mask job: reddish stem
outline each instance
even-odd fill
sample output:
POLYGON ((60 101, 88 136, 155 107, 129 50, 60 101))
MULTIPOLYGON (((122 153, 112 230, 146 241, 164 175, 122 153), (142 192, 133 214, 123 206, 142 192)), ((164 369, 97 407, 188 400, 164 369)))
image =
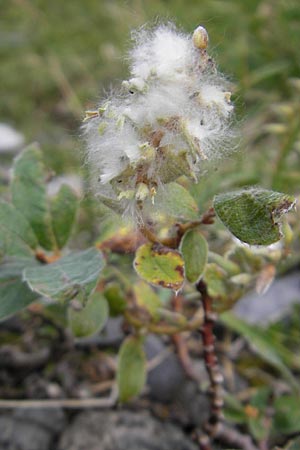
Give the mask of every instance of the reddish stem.
MULTIPOLYGON (((193 365, 189 352, 187 343, 183 336, 180 333, 172 335, 172 339, 176 348, 179 360, 187 376, 194 381, 199 382, 199 378, 194 370, 193 365)), ((183 313, 183 297, 180 295, 174 295, 171 302, 172 307, 173 311, 179 313, 183 313)))
POLYGON ((204 281, 200 280, 196 286, 201 295, 201 299, 204 312, 204 322, 201 328, 201 333, 203 345, 205 366, 209 377, 210 383, 211 409, 210 417, 203 427, 205 434, 199 437, 199 442, 201 450, 210 450, 211 448, 210 439, 216 436, 220 425, 223 420, 223 391, 222 386, 223 380, 223 376, 220 371, 217 358, 215 351, 215 338, 213 332, 214 325, 216 320, 216 315, 213 311, 212 304, 212 299, 208 294, 206 285, 204 281))

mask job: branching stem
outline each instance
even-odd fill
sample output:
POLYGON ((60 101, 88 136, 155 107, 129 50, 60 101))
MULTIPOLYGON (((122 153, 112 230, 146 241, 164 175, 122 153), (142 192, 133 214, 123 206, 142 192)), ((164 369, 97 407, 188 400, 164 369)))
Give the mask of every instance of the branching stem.
POLYGON ((201 310, 197 311, 193 317, 190 320, 183 324, 176 324, 172 325, 164 323, 156 323, 152 321, 148 321, 138 318, 133 310, 131 313, 128 309, 124 312, 124 316, 128 323, 130 323, 133 327, 138 328, 142 328, 146 329, 150 332, 157 334, 174 335, 174 334, 186 331, 191 331, 195 330, 199 328, 203 322, 203 316, 201 310))
POLYGON ((152 243, 158 243, 170 248, 178 248, 181 240, 183 236, 188 230, 196 228, 202 225, 206 225, 214 223, 215 212, 213 208, 211 208, 205 212, 199 220, 191 221, 183 224, 179 223, 175 224, 176 230, 175 236, 168 237, 163 239, 159 239, 144 223, 139 226, 139 230, 146 238, 146 239, 152 243))

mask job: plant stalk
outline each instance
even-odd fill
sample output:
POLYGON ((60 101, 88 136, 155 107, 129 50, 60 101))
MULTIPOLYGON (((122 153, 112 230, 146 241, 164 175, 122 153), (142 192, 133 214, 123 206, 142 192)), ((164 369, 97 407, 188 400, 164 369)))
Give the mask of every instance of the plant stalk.
POLYGON ((223 420, 223 406, 224 404, 222 383, 223 385, 223 376, 220 370, 216 354, 215 345, 215 339, 213 331, 214 325, 216 321, 216 315, 213 311, 212 304, 213 300, 208 293, 206 284, 202 279, 197 283, 196 287, 201 296, 204 314, 204 321, 200 330, 202 338, 204 353, 204 359, 206 368, 210 382, 210 387, 211 409, 209 418, 202 428, 204 432, 200 435, 198 440, 201 450, 211 450, 211 440, 215 438, 223 420))

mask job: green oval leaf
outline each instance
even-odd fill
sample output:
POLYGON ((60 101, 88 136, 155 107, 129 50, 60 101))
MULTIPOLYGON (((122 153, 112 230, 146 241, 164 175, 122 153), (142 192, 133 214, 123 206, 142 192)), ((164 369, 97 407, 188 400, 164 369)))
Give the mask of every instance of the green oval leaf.
POLYGON ((22 280, 22 271, 27 263, 29 266, 37 264, 36 260, 29 258, 22 258, 22 260, 16 261, 11 261, 1 264, 0 269, 0 320, 5 319, 15 313, 24 308, 34 301, 38 299, 39 295, 29 289, 28 285, 22 280))
POLYGON ((157 209, 158 208, 171 217, 180 218, 187 220, 196 220, 199 216, 199 210, 196 202, 188 190, 179 184, 175 182, 171 182, 163 187, 163 189, 159 189, 155 198, 155 203, 154 208, 157 209))
POLYGON ((206 240, 201 233, 197 230, 189 230, 184 234, 181 244, 181 253, 182 253, 185 265, 185 272, 187 280, 192 283, 196 283, 200 278, 202 276, 206 266, 208 253, 208 245, 206 240))
POLYGON ((160 308, 163 306, 161 300, 157 294, 155 293, 153 288, 148 284, 141 280, 140 280, 133 286, 133 290, 135 295, 136 304, 146 309, 147 312, 155 319, 159 317, 158 310, 160 308))
POLYGON ((1 298, 0 307, 0 320, 4 319, 10 316, 23 309, 31 303, 38 299, 38 294, 30 290, 26 284, 21 278, 12 278, 4 282, 0 280, 0 294, 1 298))
POLYGON ((281 215, 285 213, 292 208, 295 202, 293 197, 277 192, 261 189, 253 188, 234 192, 217 195, 214 199, 214 208, 218 217, 229 230, 235 236, 242 241, 252 245, 269 245, 279 240, 281 237, 278 221, 281 215))
POLYGON ((245 290, 243 285, 233 283, 232 279, 224 269, 218 265, 214 263, 207 263, 206 267, 204 272, 203 279, 207 286, 207 290, 209 295, 213 298, 213 307, 218 313, 223 312, 231 309, 237 300, 241 298, 245 290))
POLYGON ((137 250, 134 262, 134 267, 140 277, 149 283, 177 291, 181 289, 184 282, 184 262, 181 254, 177 251, 159 244, 144 244, 137 250))
POLYGON ((129 336, 123 343, 120 349, 117 372, 117 382, 119 393, 119 398, 121 402, 126 402, 140 393, 143 388, 146 378, 146 358, 141 339, 134 336, 129 336))
POLYGON ((38 245, 36 237, 28 221, 13 205, 0 200, 0 255, 17 256, 33 256, 33 251, 38 245))
POLYGON ((15 159, 13 169, 13 177, 11 187, 13 204, 26 218, 32 227, 41 246, 48 250, 55 248, 55 241, 51 224, 51 217, 47 200, 45 183, 46 175, 45 168, 42 161, 42 155, 37 146, 31 146, 26 149, 15 159))
POLYGON ((226 283, 228 277, 225 271, 215 263, 207 263, 204 275, 204 280, 207 285, 208 293, 212 298, 222 300, 226 300, 228 296, 228 289, 226 283))
POLYGON ((62 248, 68 240, 75 220, 78 203, 78 199, 76 194, 70 186, 66 185, 62 185, 59 191, 56 196, 51 199, 51 208, 52 222, 53 230, 58 248, 62 248))
POLYGON ((80 294, 83 298, 87 298, 90 292, 94 289, 100 272, 103 268, 105 263, 102 255, 95 247, 81 252, 72 253, 51 264, 34 267, 25 269, 23 276, 24 279, 32 290, 44 296, 59 300, 68 300, 73 298, 80 294))
POLYGON ((106 299, 101 293, 96 291, 90 295, 86 303, 83 307, 78 309, 70 305, 68 312, 68 319, 70 328, 72 332, 75 337, 83 337, 90 336, 100 331, 104 326, 108 318, 108 304, 106 299))

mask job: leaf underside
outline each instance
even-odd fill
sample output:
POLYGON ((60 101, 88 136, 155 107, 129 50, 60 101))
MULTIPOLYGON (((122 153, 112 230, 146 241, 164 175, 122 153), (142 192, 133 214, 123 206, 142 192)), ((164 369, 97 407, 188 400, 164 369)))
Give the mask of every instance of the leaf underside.
POLYGON ((287 212, 294 204, 294 198, 284 194, 277 192, 253 188, 234 192, 217 195, 214 199, 214 208, 218 217, 229 230, 232 234, 242 241, 251 245, 269 245, 279 240, 281 235, 278 221, 281 215, 287 212))
POLYGON ((41 295, 58 300, 68 300, 75 297, 80 293, 86 298, 95 286, 100 272, 104 266, 104 259, 101 253, 95 248, 91 248, 84 251, 72 253, 51 264, 25 269, 24 274, 24 279, 33 291, 37 292, 41 295))

